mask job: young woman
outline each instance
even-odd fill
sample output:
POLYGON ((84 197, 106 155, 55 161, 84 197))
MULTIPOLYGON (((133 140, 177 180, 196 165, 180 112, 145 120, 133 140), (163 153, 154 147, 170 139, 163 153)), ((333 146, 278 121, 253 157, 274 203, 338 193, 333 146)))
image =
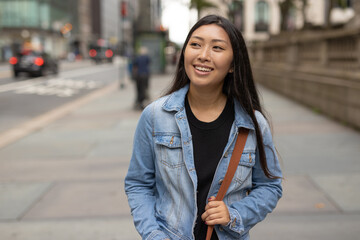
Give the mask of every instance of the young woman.
POLYGON ((207 226, 212 225, 215 229, 211 239, 249 239, 249 230, 273 210, 282 194, 281 181, 281 172, 267 121, 263 115, 258 95, 253 79, 245 42, 239 31, 224 17, 209 15, 199 20, 190 31, 182 49, 174 81, 167 95, 150 104, 143 112, 138 124, 135 136, 133 153, 125 183, 125 189, 136 227, 143 239, 174 239, 178 240, 205 239, 207 226), (238 132, 240 127, 249 129, 249 135, 237 169, 223 201, 215 201, 215 197, 218 192, 231 158, 238 132))

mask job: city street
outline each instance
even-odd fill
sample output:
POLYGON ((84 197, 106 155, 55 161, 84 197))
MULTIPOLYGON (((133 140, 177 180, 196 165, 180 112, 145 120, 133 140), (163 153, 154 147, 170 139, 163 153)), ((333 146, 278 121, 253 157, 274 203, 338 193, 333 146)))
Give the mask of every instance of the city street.
MULTIPOLYGON (((0 78, 0 110, 1 114, 0 123, 0 133, 50 110, 66 103, 74 100, 90 92, 115 82, 119 82, 119 65, 109 64, 94 65, 91 61, 81 62, 65 63, 60 66, 60 71, 58 75, 49 75, 44 77, 32 78, 24 75, 19 78, 7 77, 0 78), (76 65, 81 68, 75 69, 71 69, 71 65, 76 65)), ((0 74, 7 75, 12 75, 6 65, 0 68, 0 74)))
MULTIPOLYGON (((122 0, 42 0, 20 1, 0 0, 0 240, 141 240, 135 228, 124 189, 124 181, 132 154, 134 133, 141 114, 139 101, 143 96, 151 101, 163 96, 174 78, 177 62, 186 61, 178 66, 180 73, 184 66, 190 80, 200 84, 203 79, 215 81, 228 72, 225 81, 232 76, 247 82, 239 92, 253 92, 251 74, 257 85, 265 116, 269 121, 273 138, 283 174, 283 195, 274 211, 250 230, 250 240, 360 240, 360 1, 300 0, 193 0, 189 1, 159 0, 126 1, 122 0), (139 86, 137 99, 135 81, 131 79, 129 68, 137 82, 147 83, 144 76, 151 73, 148 91, 139 86)), ((211 111, 205 106, 196 109, 204 119, 210 119, 219 109, 222 98, 198 88, 194 99, 200 102, 208 96, 214 107, 211 111)), ((243 209, 239 209, 240 216, 244 215, 243 209)))
MULTIPOLYGON (((15 95, 26 100, 29 108, 33 105, 30 100, 38 101, 42 97, 48 101, 48 107, 43 109, 42 116, 61 111, 66 104, 70 109, 38 128, 31 131, 8 144, 4 143, 0 149, 0 239, 13 240, 62 240, 67 239, 80 240, 133 240, 140 239, 133 226, 132 220, 123 187, 123 182, 131 155, 133 133, 141 112, 133 110, 134 95, 135 91, 132 82, 126 82, 125 88, 114 87, 109 88, 117 79, 115 67, 106 65, 99 65, 59 74, 60 78, 82 81, 107 82, 93 90, 85 89, 74 95, 79 97, 42 96, 35 94, 16 93, 17 89, 1 93, 7 96, 15 95), (83 98, 82 104, 78 104, 78 100, 83 98)), ((270 214, 266 220, 254 227, 250 233, 253 240, 330 240, 334 239, 350 240, 357 239, 360 234, 360 160, 360 133, 338 123, 262 87, 261 93, 273 126, 275 143, 279 152, 284 173, 284 193, 274 213, 270 214)), ((172 74, 152 75, 150 96, 154 100, 172 80, 172 74)), ((25 122, 34 122, 35 113, 33 117, 23 118, 25 122)), ((25 123, 11 124, 14 130, 25 123)), ((38 85, 47 85, 46 80, 38 85)), ((1 118, 10 116, 1 114, 1 118)), ((1 141, 4 134, 0 134, 1 141)))

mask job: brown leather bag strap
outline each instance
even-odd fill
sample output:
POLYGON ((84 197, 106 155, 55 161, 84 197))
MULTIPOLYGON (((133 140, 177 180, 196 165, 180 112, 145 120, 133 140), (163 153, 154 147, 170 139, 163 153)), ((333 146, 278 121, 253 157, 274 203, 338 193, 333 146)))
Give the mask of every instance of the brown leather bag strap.
MULTIPOLYGON (((218 201, 224 200, 223 199, 230 185, 232 180, 240 161, 246 142, 249 131, 249 129, 244 128, 240 128, 233 152, 230 160, 228 168, 215 200, 218 201)), ((213 230, 214 226, 208 226, 206 238, 206 240, 210 240, 213 230)))

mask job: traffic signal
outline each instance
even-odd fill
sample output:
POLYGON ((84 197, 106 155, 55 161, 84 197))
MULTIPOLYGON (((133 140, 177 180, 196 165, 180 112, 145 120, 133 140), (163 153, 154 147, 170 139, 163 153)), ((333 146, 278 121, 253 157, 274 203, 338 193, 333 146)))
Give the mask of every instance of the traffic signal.
POLYGON ((127 4, 129 4, 125 1, 121 1, 121 16, 124 17, 122 18, 127 17, 128 13, 128 9, 126 8, 128 8, 127 4))

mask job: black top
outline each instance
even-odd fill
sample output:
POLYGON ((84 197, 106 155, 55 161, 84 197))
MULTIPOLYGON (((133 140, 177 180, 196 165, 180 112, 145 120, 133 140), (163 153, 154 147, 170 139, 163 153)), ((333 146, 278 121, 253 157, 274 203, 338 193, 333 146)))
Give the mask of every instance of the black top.
MULTIPOLYGON (((197 198, 198 214, 194 231, 195 239, 198 240, 202 240, 206 238, 207 226, 202 220, 201 217, 205 210, 207 197, 216 169, 228 141, 229 136, 232 124, 234 120, 234 107, 232 101, 228 100, 224 109, 218 118, 212 122, 207 123, 198 120, 192 112, 186 96, 185 101, 185 106, 191 132, 193 144, 194 160, 198 181, 197 198)), ((218 239, 218 238, 214 230, 211 240, 218 239)))

